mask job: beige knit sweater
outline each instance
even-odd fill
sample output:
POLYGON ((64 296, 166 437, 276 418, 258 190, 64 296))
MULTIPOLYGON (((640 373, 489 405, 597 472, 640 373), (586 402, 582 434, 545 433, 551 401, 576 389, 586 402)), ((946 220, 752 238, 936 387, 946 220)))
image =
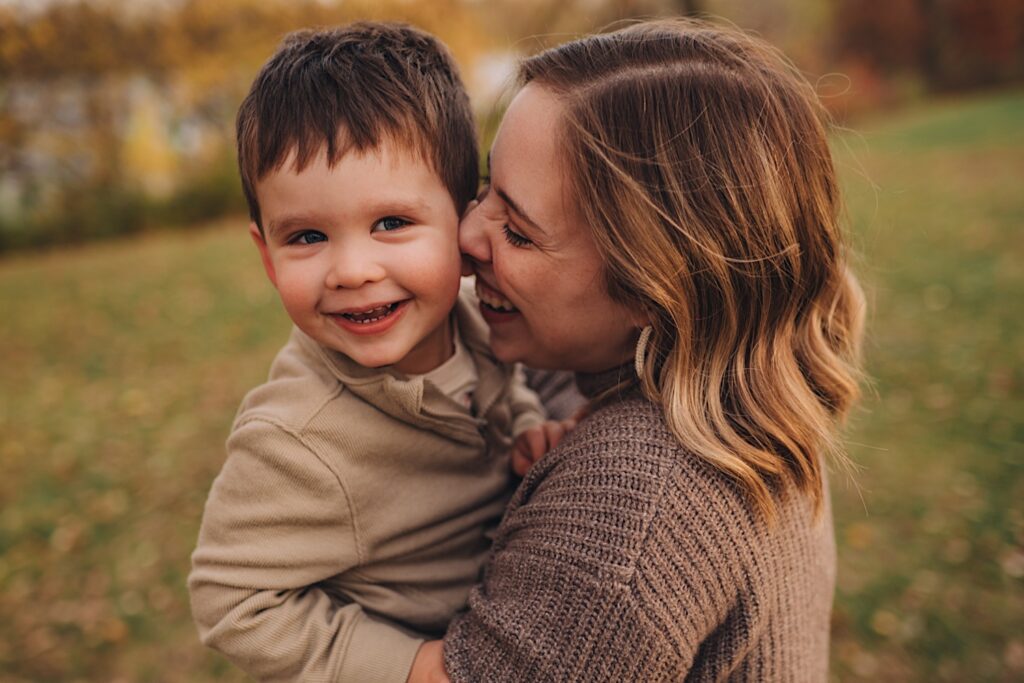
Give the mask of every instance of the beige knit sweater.
MULTIPOLYGON (((669 432, 661 411, 633 390, 595 412, 531 470, 513 498, 500 527, 482 585, 471 592, 468 612, 455 618, 444 640, 445 664, 453 683, 648 681, 825 681, 827 676, 829 624, 835 573, 835 550, 830 511, 816 518, 810 501, 793 493, 781 507, 779 523, 771 528, 754 514, 741 493, 724 475, 682 448, 669 432)), ((579 379, 581 391, 591 396, 633 370, 629 368, 579 379)))
POLYGON ((476 417, 425 379, 365 368, 319 345, 297 330, 274 362, 268 382, 249 393, 239 411, 228 444, 228 457, 209 494, 189 582, 193 614, 202 639, 259 680, 300 681, 404 682, 423 635, 439 637, 479 577, 493 534, 511 492, 507 452, 512 433, 541 421, 537 399, 489 354, 486 328, 472 300, 460 299, 456 311, 463 342, 477 367, 476 417))

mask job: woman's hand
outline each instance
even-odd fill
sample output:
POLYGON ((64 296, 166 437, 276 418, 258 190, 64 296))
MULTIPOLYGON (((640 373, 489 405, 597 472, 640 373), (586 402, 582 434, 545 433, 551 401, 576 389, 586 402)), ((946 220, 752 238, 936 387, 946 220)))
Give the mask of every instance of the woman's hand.
POLYGON ((443 641, 437 640, 424 642, 418 650, 406 683, 451 683, 444 668, 443 657, 443 641))

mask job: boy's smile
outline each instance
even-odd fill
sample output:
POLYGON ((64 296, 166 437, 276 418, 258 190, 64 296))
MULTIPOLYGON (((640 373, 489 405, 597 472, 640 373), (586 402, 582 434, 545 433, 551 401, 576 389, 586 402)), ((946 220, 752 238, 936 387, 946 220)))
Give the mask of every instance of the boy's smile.
POLYGON ((398 319, 404 311, 407 300, 385 304, 381 304, 359 309, 352 309, 329 313, 340 326, 356 334, 377 334, 390 328, 398 319))
POLYGON ((323 151, 297 174, 291 157, 256 183, 265 233, 253 225, 249 228, 260 251, 267 272, 293 322, 311 338, 369 368, 390 365, 407 374, 422 374, 442 364, 453 352, 449 315, 459 290, 460 258, 457 242, 458 215, 451 196, 433 169, 418 155, 388 142, 364 153, 351 151, 330 168, 323 151))

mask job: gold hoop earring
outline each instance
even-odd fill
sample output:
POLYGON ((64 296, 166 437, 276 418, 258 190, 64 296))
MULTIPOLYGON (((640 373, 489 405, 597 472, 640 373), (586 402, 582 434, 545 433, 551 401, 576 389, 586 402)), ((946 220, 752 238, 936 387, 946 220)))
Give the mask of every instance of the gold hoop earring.
POLYGON ((647 325, 642 329, 636 345, 634 361, 634 366, 637 376, 642 380, 645 362, 646 348, 653 331, 653 326, 647 325))

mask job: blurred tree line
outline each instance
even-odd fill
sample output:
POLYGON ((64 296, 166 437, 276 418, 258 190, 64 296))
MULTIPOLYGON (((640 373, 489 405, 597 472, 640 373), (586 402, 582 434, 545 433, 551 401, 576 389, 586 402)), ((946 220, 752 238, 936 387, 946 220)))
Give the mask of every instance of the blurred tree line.
POLYGON ((625 18, 676 14, 709 14, 759 32, 778 45, 813 77, 835 72, 844 76, 819 82, 825 101, 842 116, 930 92, 945 92, 1024 80, 1024 0, 754 0, 251 0, 0 0, 0 250, 76 242, 158 226, 187 226, 244 208, 234 165, 232 116, 256 70, 286 31, 305 26, 330 25, 362 18, 407 20, 439 35, 453 50, 484 117, 518 56, 625 18))

